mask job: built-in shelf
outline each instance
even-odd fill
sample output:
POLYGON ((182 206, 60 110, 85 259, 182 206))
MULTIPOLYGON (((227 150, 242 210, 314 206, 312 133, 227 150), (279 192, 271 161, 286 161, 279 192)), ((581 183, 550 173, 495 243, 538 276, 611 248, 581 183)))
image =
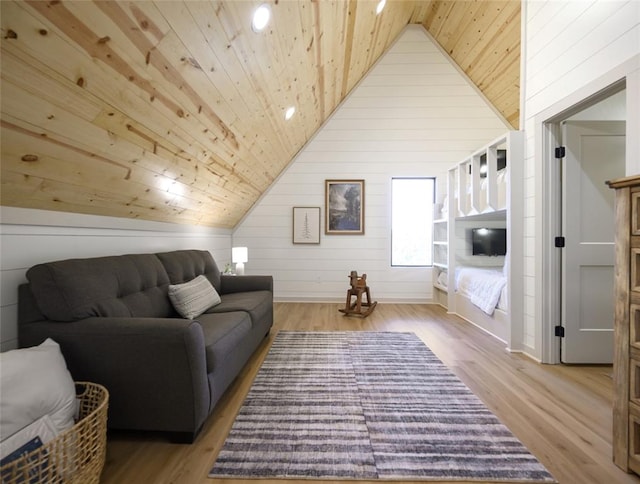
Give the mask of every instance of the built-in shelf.
POLYGON ((458 314, 493 334, 507 335, 507 346, 513 350, 520 348, 523 340, 522 314, 523 302, 523 230, 524 208, 522 196, 524 157, 524 137, 521 131, 509 131, 469 155, 448 170, 446 181, 439 186, 446 186, 446 193, 438 194, 434 211, 433 234, 433 249, 434 261, 432 273, 433 300, 447 308, 448 312, 458 314), (458 297, 455 290, 455 276, 457 265, 489 265, 487 260, 473 259, 471 252, 470 229, 485 225, 489 227, 505 227, 507 231, 507 255, 504 259, 507 273, 507 288, 510 303, 504 319, 498 322, 493 319, 478 319, 465 307, 456 308, 458 297))
POLYGON ((447 272, 449 254, 448 243, 448 219, 444 218, 439 218, 436 216, 433 222, 433 262, 432 279, 434 291, 433 292, 433 301, 446 307, 447 295, 447 288, 441 284, 438 279, 443 272, 447 272))
POLYGON ((436 283, 433 284, 434 288, 435 288, 446 293, 448 292, 448 289, 444 286, 436 282, 436 283))
POLYGON ((489 212, 470 215, 463 217, 456 217, 456 220, 473 221, 497 221, 506 220, 507 210, 503 209, 489 212))

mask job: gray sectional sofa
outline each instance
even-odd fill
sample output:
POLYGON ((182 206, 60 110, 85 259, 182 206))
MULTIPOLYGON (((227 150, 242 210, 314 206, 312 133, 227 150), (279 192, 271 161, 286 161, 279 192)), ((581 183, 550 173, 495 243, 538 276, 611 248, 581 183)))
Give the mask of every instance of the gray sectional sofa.
POLYGON ((173 441, 192 442, 222 395, 269 332, 273 321, 273 281, 271 276, 240 276, 222 275, 209 251, 182 250, 155 254, 139 254, 58 261, 36 265, 27 271, 28 284, 19 286, 18 325, 19 346, 24 347, 38 345, 49 337, 59 343, 71 374, 76 381, 89 381, 103 384, 110 392, 108 428, 169 432, 173 441), (186 283, 203 274, 220 295, 221 302, 192 320, 182 318, 175 310, 168 296, 169 285, 186 283))

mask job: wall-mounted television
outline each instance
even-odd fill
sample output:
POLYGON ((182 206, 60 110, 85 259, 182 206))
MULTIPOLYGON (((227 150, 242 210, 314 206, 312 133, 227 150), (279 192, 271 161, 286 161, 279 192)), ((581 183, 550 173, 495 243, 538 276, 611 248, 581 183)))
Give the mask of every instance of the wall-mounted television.
POLYGON ((506 228, 472 228, 472 255, 498 256, 502 256, 506 255, 507 249, 507 245, 506 228))

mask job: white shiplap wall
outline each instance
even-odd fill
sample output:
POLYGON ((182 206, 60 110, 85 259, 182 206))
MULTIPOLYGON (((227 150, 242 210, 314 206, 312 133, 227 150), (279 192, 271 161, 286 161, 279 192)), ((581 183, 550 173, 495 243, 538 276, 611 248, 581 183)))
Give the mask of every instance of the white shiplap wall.
POLYGON ((230 260, 231 230, 212 229, 107 217, 89 216, 66 213, 2 207, 1 215, 0 238, 0 352, 17 347, 17 289, 19 284, 26 282, 25 273, 28 268, 38 263, 71 258, 93 257, 134 253, 149 253, 183 249, 195 249, 210 250, 221 269, 230 260))
MULTIPOLYGON (((398 40, 365 77, 237 228, 233 235, 234 245, 246 245, 249 249, 249 262, 245 265, 246 273, 273 274, 276 300, 343 301, 348 287, 348 273, 352 270, 367 274, 373 299, 380 301, 413 302, 430 302, 432 297, 431 268, 390 268, 390 189, 392 177, 439 176, 439 191, 443 188, 446 171, 450 166, 509 129, 433 41, 421 26, 411 25, 400 35, 398 40), (325 235, 322 225, 320 245, 292 245, 292 206, 319 206, 324 219, 324 179, 365 179, 365 236, 325 235)), ((418 217, 426 208, 416 206, 415 213, 418 217)))
POLYGON ((524 115, 524 129, 526 133, 525 185, 525 281, 525 326, 524 343, 526 351, 536 358, 543 358, 542 326, 544 322, 541 294, 543 285, 542 251, 546 250, 541 239, 541 220, 536 220, 536 212, 542 214, 542 181, 535 179, 542 163, 542 135, 541 125, 545 116, 558 114, 572 105, 606 87, 606 82, 616 82, 618 75, 627 76, 627 156, 634 160, 638 159, 637 134, 640 130, 640 105, 637 94, 640 90, 640 75, 636 61, 640 53, 640 2, 633 0, 626 1, 604 0, 575 2, 526 0, 523 5, 523 52, 525 77, 521 85, 524 90, 521 111, 524 115))

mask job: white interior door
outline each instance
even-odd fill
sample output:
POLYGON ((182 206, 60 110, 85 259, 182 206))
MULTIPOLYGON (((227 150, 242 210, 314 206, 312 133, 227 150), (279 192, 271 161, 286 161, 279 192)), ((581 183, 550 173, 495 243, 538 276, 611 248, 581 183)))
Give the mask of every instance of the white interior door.
POLYGON ((613 358, 613 326, 614 310, 613 291, 614 269, 614 191, 608 188, 604 181, 625 176, 625 121, 568 121, 563 124, 563 143, 567 151, 563 162, 563 234, 565 238, 565 247, 562 254, 562 319, 565 330, 561 351, 562 363, 611 363, 613 358))

